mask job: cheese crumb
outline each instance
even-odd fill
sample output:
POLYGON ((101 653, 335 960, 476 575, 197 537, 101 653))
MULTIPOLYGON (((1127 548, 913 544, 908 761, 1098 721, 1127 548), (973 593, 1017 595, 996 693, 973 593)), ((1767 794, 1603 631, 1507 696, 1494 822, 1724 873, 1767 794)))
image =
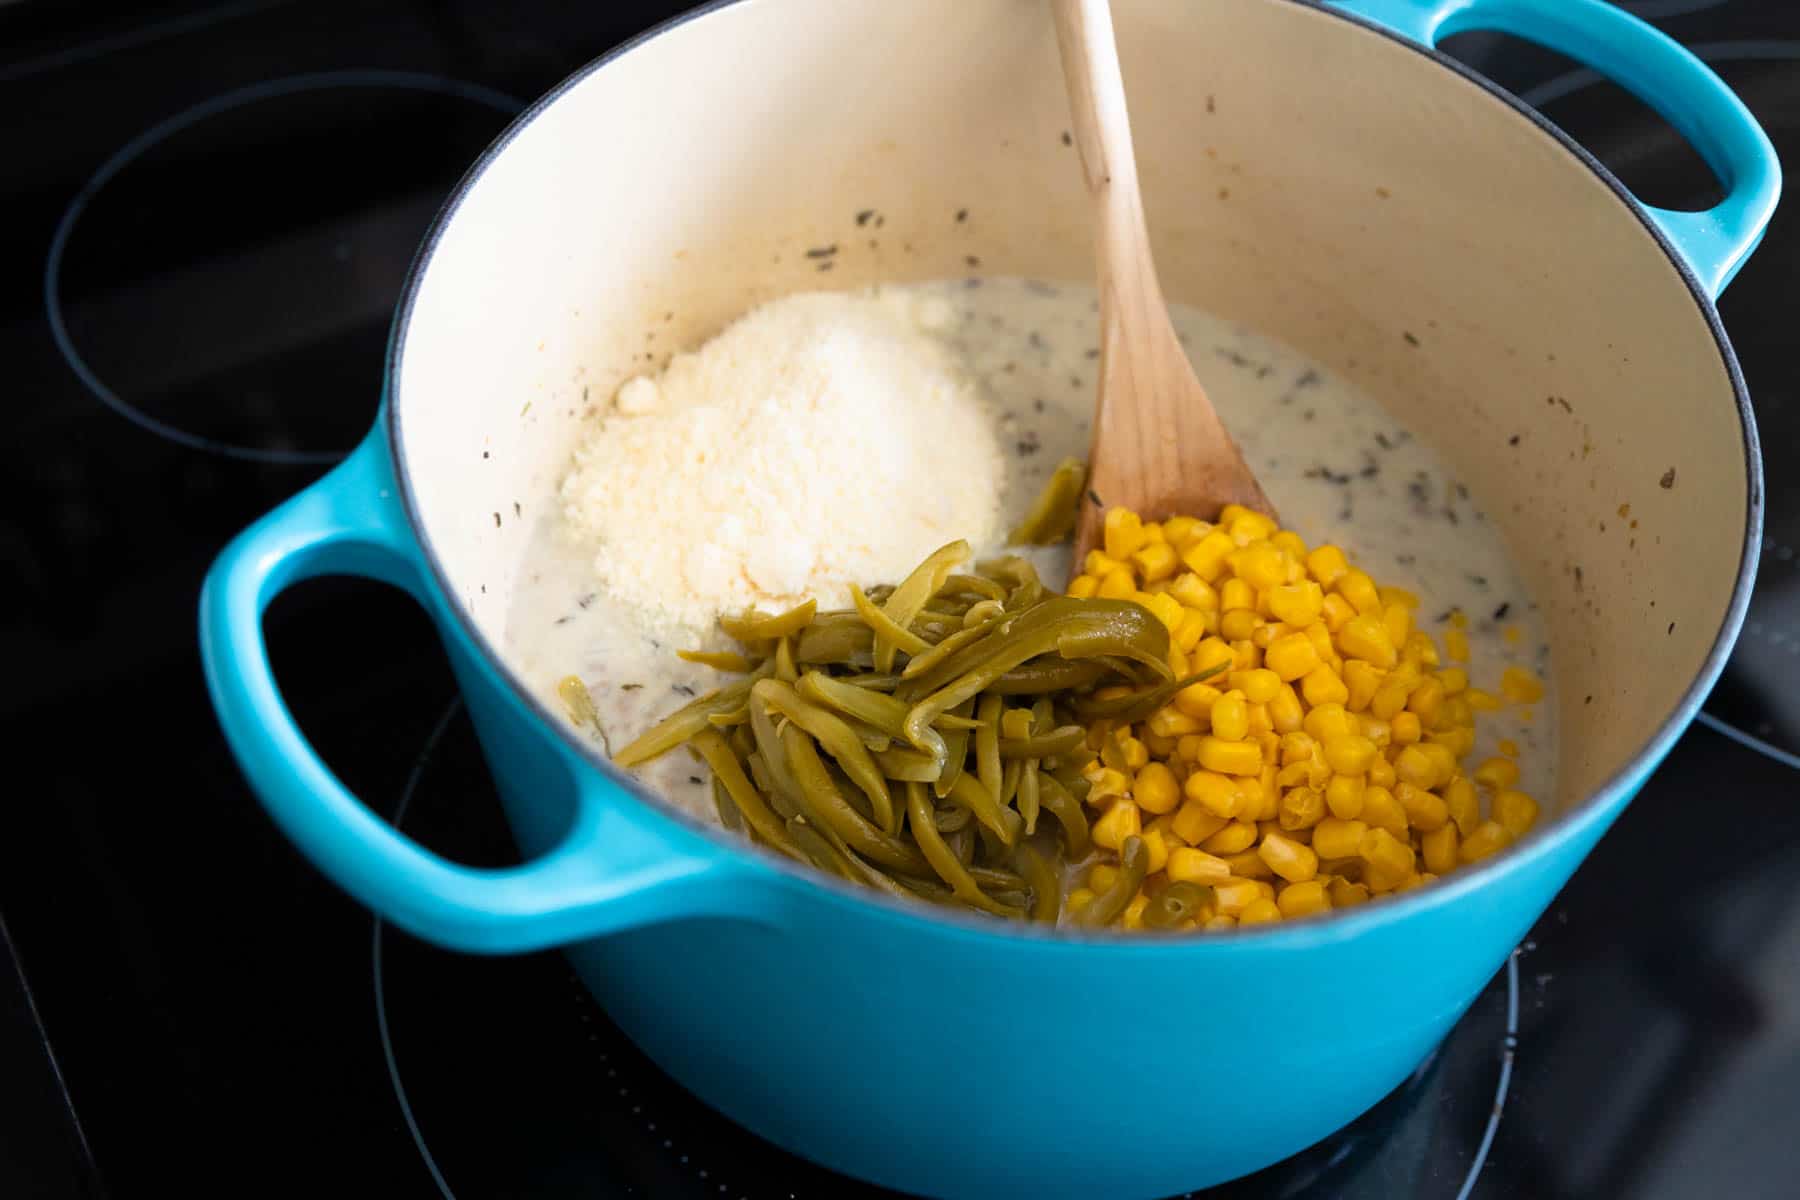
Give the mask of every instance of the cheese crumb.
POLYGON ((694 353, 676 355, 660 377, 629 380, 583 440, 560 494, 573 533, 594 547, 593 570, 600 587, 641 612, 650 623, 705 628, 722 612, 788 606, 815 595, 823 608, 849 605, 849 583, 894 582, 940 544, 962 537, 979 547, 998 541, 1005 466, 992 412, 978 384, 963 373, 950 347, 927 331, 948 325, 947 312, 913 312, 873 293, 800 293, 749 312, 694 353))

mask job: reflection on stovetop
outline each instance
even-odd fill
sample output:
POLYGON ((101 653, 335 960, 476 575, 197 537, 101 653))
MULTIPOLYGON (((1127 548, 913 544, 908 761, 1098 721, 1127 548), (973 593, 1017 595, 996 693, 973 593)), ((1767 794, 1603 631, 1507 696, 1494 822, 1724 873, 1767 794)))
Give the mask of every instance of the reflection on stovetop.
MULTIPOLYGON (((22 3, 0 4, 0 76, 16 169, 0 179, 8 220, 0 225, 0 352, 17 382, 7 395, 14 453, 0 479, 0 545, 13 587, 0 588, 0 644, 15 679, 3 710, 20 774, 1 836, 0 1097, 41 1117, 0 1139, 0 1195, 141 1194, 180 1178, 189 1194, 460 1196, 874 1196, 776 1151, 697 1104, 626 1044, 553 954, 497 961, 444 954, 377 925, 301 861, 248 798, 204 698, 191 628, 200 575, 226 538, 316 475, 365 429, 374 409, 390 309, 412 250, 447 188, 522 102, 679 4, 469 0, 22 3)), ((1720 305, 1753 394, 1767 461, 1767 538, 1748 625, 1700 729, 1690 732, 1454 1033, 1412 1080, 1350 1128, 1288 1162, 1208 1194, 1227 1197, 1754 1197, 1785 1195, 1800 1105, 1800 811, 1792 804, 1800 746, 1800 426, 1786 286, 1800 260, 1800 218, 1789 205, 1720 305)), ((272 655, 293 711, 344 780, 433 845, 476 864, 509 862, 513 852, 432 629, 406 599, 371 584, 319 580, 283 597, 267 618, 272 655)), ((1699 206, 1719 191, 1693 151, 1647 108, 1557 56, 1505 39, 1469 33, 1448 48, 1544 108, 1652 204, 1699 206)), ((1791 163, 1800 157, 1800 7, 1738 0, 1634 0, 1627 6, 1697 48, 1746 99, 1791 163)))

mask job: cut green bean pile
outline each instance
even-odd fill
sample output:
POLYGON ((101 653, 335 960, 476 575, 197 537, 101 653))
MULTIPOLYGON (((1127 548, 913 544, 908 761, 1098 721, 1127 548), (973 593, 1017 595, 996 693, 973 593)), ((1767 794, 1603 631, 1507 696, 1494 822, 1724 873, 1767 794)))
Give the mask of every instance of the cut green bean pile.
MULTIPOLYGON (((1160 706, 1179 682, 1170 676, 1168 631, 1160 619, 1134 601, 1065 597, 1045 589, 1028 560, 1008 556, 964 570, 970 546, 960 540, 938 550, 896 586, 854 590, 854 608, 818 612, 811 601, 781 615, 753 613, 724 618, 720 626, 743 645, 742 655, 687 656, 741 674, 741 678, 684 706, 613 756, 621 766, 636 766, 685 744, 708 763, 721 822, 769 848, 830 874, 896 895, 1053 924, 1062 918, 1064 865, 1084 859, 1090 850, 1083 768, 1094 758, 1083 723, 1102 709, 1123 719, 1160 706), (1096 704, 1094 688, 1121 684, 1133 687, 1133 696, 1096 704)), ((1125 902, 1109 894, 1068 919, 1086 925, 1113 924, 1125 902)))

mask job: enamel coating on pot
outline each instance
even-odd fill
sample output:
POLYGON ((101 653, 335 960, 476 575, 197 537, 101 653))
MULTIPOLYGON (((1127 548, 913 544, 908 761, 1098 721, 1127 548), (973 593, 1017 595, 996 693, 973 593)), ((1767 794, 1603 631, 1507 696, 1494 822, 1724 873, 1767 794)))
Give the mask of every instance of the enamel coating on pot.
POLYGON ((501 517, 548 497, 586 387, 606 396, 652 320, 689 345, 751 301, 799 287, 957 274, 971 255, 998 273, 1085 275, 1085 201, 1066 149, 1049 25, 1032 1, 745 0, 674 24, 585 70, 521 118, 460 186, 416 264, 396 324, 387 400, 374 433, 341 467, 240 536, 219 558, 202 594, 201 641, 220 722, 266 809, 298 846, 347 891, 419 936, 476 953, 563 946, 618 1023, 685 1087, 762 1135, 838 1170, 928 1195, 1151 1196, 1201 1187, 1272 1163, 1342 1125, 1400 1081, 1443 1036, 1664 755, 1716 678, 1743 617, 1760 531, 1760 466, 1743 386, 1710 304, 1766 226, 1780 180, 1767 140, 1716 78, 1670 42, 1597 0, 1355 0, 1355 15, 1279 0, 1116 5, 1157 247, 1173 299, 1207 304, 1300 346, 1388 398, 1401 418, 1445 449, 1502 526, 1549 616, 1567 725, 1556 816, 1511 852, 1394 901, 1319 920, 1190 941, 1061 937, 931 913, 800 874, 637 793, 516 683, 494 648, 523 529, 501 517), (409 590, 437 622, 526 860, 522 867, 480 871, 444 861, 396 833, 341 787, 293 724, 269 670, 260 617, 283 586, 327 572, 367 575, 409 590), (1726 184, 1726 202, 1702 215, 1646 211, 1567 140, 1427 47, 1439 36, 1477 26, 1532 36, 1622 78, 1694 140, 1726 184), (885 241, 821 280, 802 251, 858 230, 851 213, 878 210, 885 241), (1604 524, 1628 500, 1643 527, 1604 524), (1507 457, 1514 428, 1536 453, 1507 457))

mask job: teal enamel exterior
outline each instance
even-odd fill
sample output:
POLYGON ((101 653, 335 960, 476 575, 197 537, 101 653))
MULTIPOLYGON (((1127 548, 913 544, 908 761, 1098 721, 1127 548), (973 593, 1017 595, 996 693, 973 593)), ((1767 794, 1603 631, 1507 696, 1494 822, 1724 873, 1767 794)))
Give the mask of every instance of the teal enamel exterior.
MULTIPOLYGON (((781 1146, 851 1175, 930 1196, 1151 1197, 1209 1185, 1278 1161, 1342 1126, 1403 1080, 1454 1024, 1691 721, 1741 625, 1761 525, 1754 428, 1742 410, 1752 490, 1744 566, 1720 641, 1676 713, 1639 756, 1594 799, 1498 857, 1396 901, 1316 920, 1187 941, 1057 936, 927 912, 800 873, 646 799, 521 691, 452 603, 415 535, 385 402, 375 429, 345 463, 240 535, 217 559, 201 595, 200 632, 208 684, 225 733, 259 799, 286 835, 334 881, 375 911, 422 938, 462 951, 503 954, 561 945, 616 1022, 664 1069, 709 1104, 781 1146), (262 638, 262 615, 273 596, 297 581, 324 574, 362 575, 408 590, 438 626, 526 862, 515 869, 473 869, 443 860, 394 830, 345 789, 309 746, 280 697, 262 638), (1195 1095, 1211 1094, 1230 1119, 1198 1116, 1195 1095)), ((1342 8, 1424 44, 1462 28, 1504 28, 1576 56, 1640 92, 1694 140, 1727 184, 1727 200, 1704 214, 1645 212, 1693 277, 1704 308, 1754 248, 1780 188, 1769 142, 1727 88, 1674 43, 1598 0, 1356 0, 1342 8)))

